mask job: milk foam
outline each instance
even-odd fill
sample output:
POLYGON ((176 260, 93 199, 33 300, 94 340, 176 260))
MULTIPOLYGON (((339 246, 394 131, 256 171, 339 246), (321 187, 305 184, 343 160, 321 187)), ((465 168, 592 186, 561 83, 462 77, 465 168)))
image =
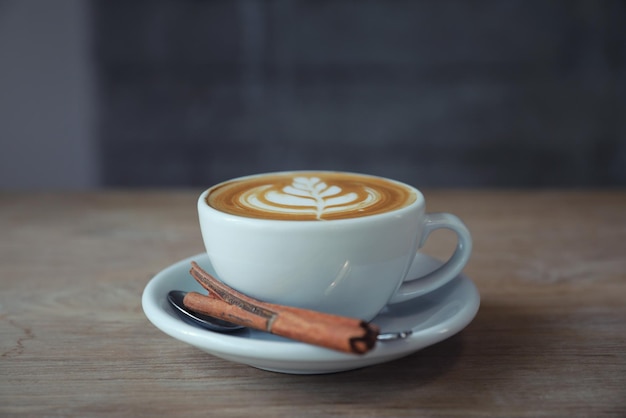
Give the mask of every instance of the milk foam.
POLYGON ((276 213, 289 214, 313 214, 317 220, 323 220, 324 215, 335 213, 358 211, 364 209, 380 200, 379 194, 373 189, 364 186, 362 196, 354 192, 348 192, 335 185, 328 185, 318 177, 294 177, 292 183, 277 190, 271 185, 264 185, 252 188, 241 195, 238 202, 244 207, 276 213))
POLYGON ((374 215, 396 210, 407 206, 416 200, 417 194, 408 186, 389 180, 378 177, 349 173, 322 171, 272 173, 235 179, 213 186, 206 198, 206 203, 217 210, 234 215, 252 218, 282 220, 326 221, 355 218, 374 215))

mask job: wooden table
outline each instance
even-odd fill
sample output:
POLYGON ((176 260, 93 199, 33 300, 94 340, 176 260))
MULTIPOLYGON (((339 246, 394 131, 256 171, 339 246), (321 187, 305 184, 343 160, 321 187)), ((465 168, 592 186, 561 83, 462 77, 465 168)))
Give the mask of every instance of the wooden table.
MULTIPOLYGON (((394 362, 339 374, 310 376, 276 374, 218 359, 163 334, 145 319, 140 302, 143 289, 153 275, 171 263, 203 251, 195 210, 196 190, 181 192, 0 193, 0 416, 457 416, 534 417, 545 416, 626 417, 626 193, 622 191, 426 191, 429 211, 451 211, 464 219, 474 235, 475 251, 465 271, 476 283, 483 301, 477 317, 463 332, 441 343, 394 362)), ((443 232, 431 239, 426 252, 444 258, 454 242, 443 232)))

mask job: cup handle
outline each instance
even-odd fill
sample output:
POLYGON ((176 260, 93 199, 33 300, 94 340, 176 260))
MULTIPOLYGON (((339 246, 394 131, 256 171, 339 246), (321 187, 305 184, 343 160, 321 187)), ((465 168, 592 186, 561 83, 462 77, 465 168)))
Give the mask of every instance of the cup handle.
POLYGON ((423 276, 415 278, 408 278, 399 288, 388 303, 399 303, 427 293, 443 285, 458 275, 462 270, 469 259, 472 249, 472 239, 469 230, 465 225, 457 216, 447 213, 432 213, 426 215, 424 221, 423 233, 418 248, 422 247, 431 233, 435 230, 440 229, 448 229, 454 231, 457 235, 458 240, 456 248, 449 260, 433 271, 423 276))

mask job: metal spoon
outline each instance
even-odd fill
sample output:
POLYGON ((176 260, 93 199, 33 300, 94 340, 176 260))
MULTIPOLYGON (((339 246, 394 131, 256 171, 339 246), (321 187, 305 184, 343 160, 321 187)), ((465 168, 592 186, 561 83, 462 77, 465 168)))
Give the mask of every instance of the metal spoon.
POLYGON ((168 293, 167 298, 170 304, 175 308, 176 312, 183 321, 189 324, 199 326, 217 332, 233 332, 244 328, 243 326, 235 324, 216 318, 198 313, 193 312, 187 309, 183 304, 183 300, 187 292, 177 290, 173 290, 168 293))
MULTIPOLYGON (((245 328, 245 327, 238 325, 216 318, 191 311, 184 306, 183 301, 186 292, 178 290, 173 290, 168 293, 167 297, 169 302, 176 310, 179 316, 187 323, 218 332, 233 332, 245 328)), ((390 341, 406 339, 413 334, 413 330, 405 330, 405 331, 381 333, 377 337, 377 341, 390 341)))

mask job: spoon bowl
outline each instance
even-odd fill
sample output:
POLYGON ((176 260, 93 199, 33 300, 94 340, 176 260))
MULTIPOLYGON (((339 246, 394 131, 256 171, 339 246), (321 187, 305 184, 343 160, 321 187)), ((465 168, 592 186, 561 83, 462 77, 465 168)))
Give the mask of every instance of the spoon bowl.
POLYGON ((172 307, 174 307, 177 314, 183 321, 189 324, 199 326, 212 331, 228 333, 229 332, 234 332, 242 329, 246 327, 238 325, 216 318, 191 311, 184 306, 183 300, 187 292, 177 290, 173 290, 168 293, 167 298, 172 307))

